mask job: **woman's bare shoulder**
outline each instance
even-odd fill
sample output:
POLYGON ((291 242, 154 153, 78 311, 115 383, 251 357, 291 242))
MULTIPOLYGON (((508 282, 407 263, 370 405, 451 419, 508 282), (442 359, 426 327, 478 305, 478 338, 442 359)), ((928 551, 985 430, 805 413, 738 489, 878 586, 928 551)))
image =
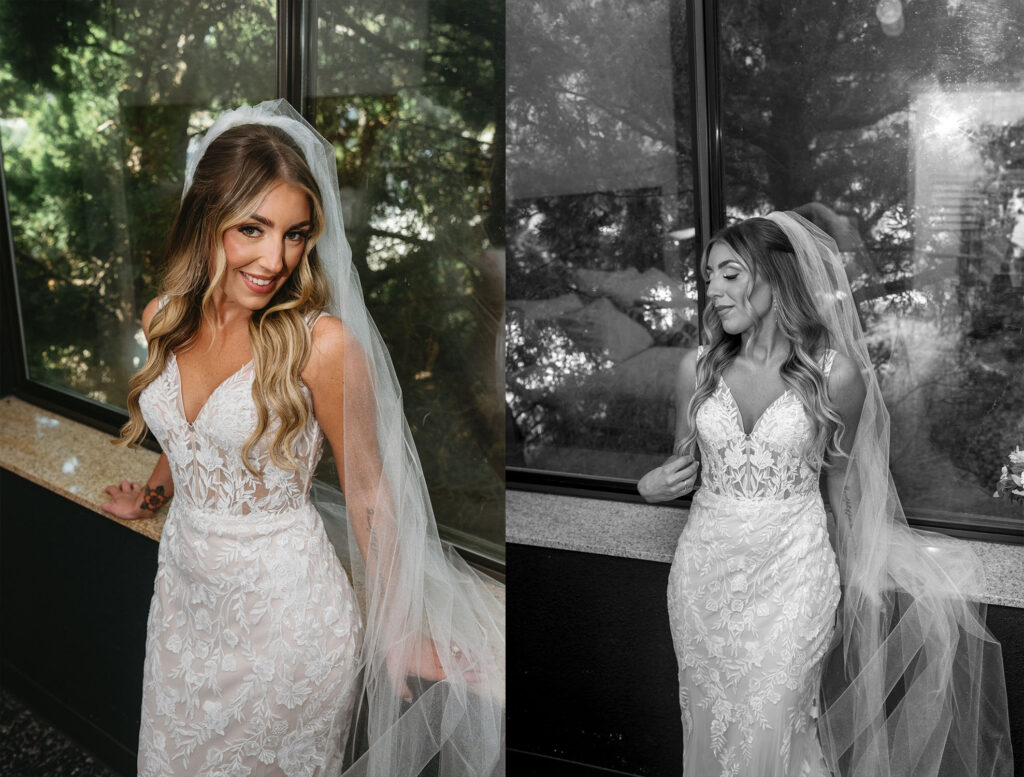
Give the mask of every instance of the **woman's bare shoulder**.
POLYGON ((341 319, 329 314, 321 314, 313 323, 311 334, 311 349, 309 361, 302 373, 303 380, 309 385, 318 378, 333 375, 340 376, 343 371, 346 360, 361 352, 357 339, 352 331, 341 319))
POLYGON ((866 386, 856 362, 850 357, 836 350, 833 357, 833 362, 828 377, 828 384, 829 394, 836 400, 862 402, 866 391, 866 386))
POLYGON ((338 356, 342 354, 346 345, 352 338, 351 332, 342 320, 333 315, 324 313, 319 315, 313 323, 311 331, 311 338, 313 353, 331 356, 338 356))
POLYGON ((143 311, 141 319, 142 329, 148 341, 149 333, 150 323, 161 305, 161 297, 155 297, 147 303, 143 311))
POLYGON ((695 385, 698 359, 701 354, 701 348, 699 346, 686 349, 680 361, 676 379, 677 385, 677 390, 689 390, 691 393, 695 385))

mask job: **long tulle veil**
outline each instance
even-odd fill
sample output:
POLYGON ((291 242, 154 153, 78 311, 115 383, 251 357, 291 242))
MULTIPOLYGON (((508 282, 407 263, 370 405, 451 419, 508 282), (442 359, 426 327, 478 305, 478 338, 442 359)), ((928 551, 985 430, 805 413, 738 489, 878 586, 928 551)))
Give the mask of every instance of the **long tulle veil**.
POLYGON ((843 589, 835 637, 823 669, 819 732, 829 765, 837 777, 1004 777, 1013 771, 1000 645, 985 627, 985 607, 971 598, 984 590, 984 573, 978 560, 967 547, 942 535, 912 530, 908 525, 889 471, 889 418, 870 359, 851 290, 833 239, 794 212, 776 212, 767 216, 785 232, 835 348, 855 361, 865 382, 867 393, 842 489, 841 503, 835 506, 836 548, 843 589))
POLYGON ((329 278, 332 301, 328 312, 342 320, 360 347, 346 357, 346 386, 364 383, 364 390, 344 390, 344 418, 366 420, 360 424, 345 422, 345 483, 365 481, 366 460, 378 461, 361 516, 346 516, 345 504, 323 489, 316 491, 317 506, 340 555, 347 556, 356 588, 364 600, 365 630, 361 673, 362 699, 357 716, 367 727, 344 771, 345 776, 414 777, 434 758, 438 776, 482 777, 504 774, 504 608, 494 593, 495 584, 480 578, 457 554, 441 545, 418 457, 403 411, 400 389, 387 350, 366 308, 344 228, 334 148, 285 101, 277 100, 225 112, 204 135, 194 138, 189 150, 184 191, 188 191, 198 162, 211 141, 230 127, 254 122, 284 129, 300 148, 320 187, 326 224, 315 249, 329 278), (393 676, 395 667, 405 667, 433 643, 448 679, 425 688, 411 703, 404 702, 396 690, 405 678, 393 676), (351 520, 371 520, 375 548, 364 560, 351 532, 351 520))

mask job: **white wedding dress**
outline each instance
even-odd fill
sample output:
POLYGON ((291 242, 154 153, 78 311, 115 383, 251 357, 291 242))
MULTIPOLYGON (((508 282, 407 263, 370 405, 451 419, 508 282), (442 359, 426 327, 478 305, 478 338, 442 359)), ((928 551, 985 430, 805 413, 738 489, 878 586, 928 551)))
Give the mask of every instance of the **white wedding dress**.
MULTIPOLYGON (((679 667, 680 696, 684 733, 684 776, 691 777, 824 777, 828 775, 817 734, 816 717, 821 662, 831 639, 840 592, 838 568, 828 536, 818 472, 803 461, 800 453, 811 432, 811 424, 797 395, 789 389, 769 406, 746 435, 739 409, 726 383, 720 378, 715 391, 697 410, 696 423, 702 462, 702 485, 693 498, 689 518, 679 540, 670 574, 668 597, 671 630, 679 667)), ((835 354, 829 350, 822 366, 827 377, 835 354)))
POLYGON ((254 477, 242 463, 241 450, 257 420, 252 394, 253 367, 251 361, 218 386, 191 425, 185 420, 177 361, 172 353, 161 375, 144 390, 139 401, 146 421, 170 460, 175 491, 160 543, 155 589, 148 621, 138 771, 143 777, 255 777, 262 775, 333 777, 341 771, 341 759, 355 700, 362 629, 359 605, 310 498, 311 477, 322 452, 323 434, 312 414, 292 449, 300 469, 289 472, 276 467, 267 454, 275 423, 250 454, 262 477, 254 477))

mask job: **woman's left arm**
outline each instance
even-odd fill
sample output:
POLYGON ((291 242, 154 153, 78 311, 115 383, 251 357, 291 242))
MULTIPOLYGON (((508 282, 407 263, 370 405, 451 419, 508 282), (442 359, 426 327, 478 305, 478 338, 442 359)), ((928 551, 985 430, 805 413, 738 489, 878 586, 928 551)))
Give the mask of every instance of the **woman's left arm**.
POLYGON ((865 383, 854 361, 841 353, 836 353, 827 383, 829 402, 842 418, 844 429, 840 441, 840 448, 846 456, 840 457, 832 457, 825 466, 827 493, 830 505, 834 515, 840 506, 840 499, 849 461, 849 455, 853 446, 866 393, 865 383))
MULTIPOLYGON (((390 488, 383 473, 377 437, 377 410, 371 370, 364 350, 352 332, 337 318, 325 315, 315 325, 310 359, 302 374, 303 381, 311 391, 314 414, 331 446, 335 459, 350 525, 367 570, 367 584, 378 588, 396 584, 398 557, 396 517, 390 488)), ((410 674, 429 681, 443 680, 446 676, 431 640, 423 637, 417 646, 403 645, 389 650, 387 660, 393 683, 400 694, 409 702, 413 697, 404 677, 410 674)), ((388 589, 368 592, 367 601, 376 601, 386 607, 396 599, 388 589)), ((384 622, 391 616, 402 613, 383 613, 384 622)))

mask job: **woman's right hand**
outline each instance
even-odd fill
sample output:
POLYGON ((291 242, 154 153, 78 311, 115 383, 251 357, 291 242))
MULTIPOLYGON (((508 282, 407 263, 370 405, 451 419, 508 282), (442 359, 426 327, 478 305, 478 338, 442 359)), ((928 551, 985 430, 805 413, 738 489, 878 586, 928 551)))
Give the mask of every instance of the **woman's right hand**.
POLYGON ((688 454, 670 456, 661 466, 645 474, 638 483, 638 490, 647 502, 662 502, 677 498, 692 492, 695 486, 700 462, 688 454))
POLYGON ((129 520, 153 516, 153 511, 141 507, 144 500, 144 494, 142 486, 137 482, 122 481, 120 485, 110 485, 104 491, 112 499, 100 505, 102 509, 120 518, 129 520))

